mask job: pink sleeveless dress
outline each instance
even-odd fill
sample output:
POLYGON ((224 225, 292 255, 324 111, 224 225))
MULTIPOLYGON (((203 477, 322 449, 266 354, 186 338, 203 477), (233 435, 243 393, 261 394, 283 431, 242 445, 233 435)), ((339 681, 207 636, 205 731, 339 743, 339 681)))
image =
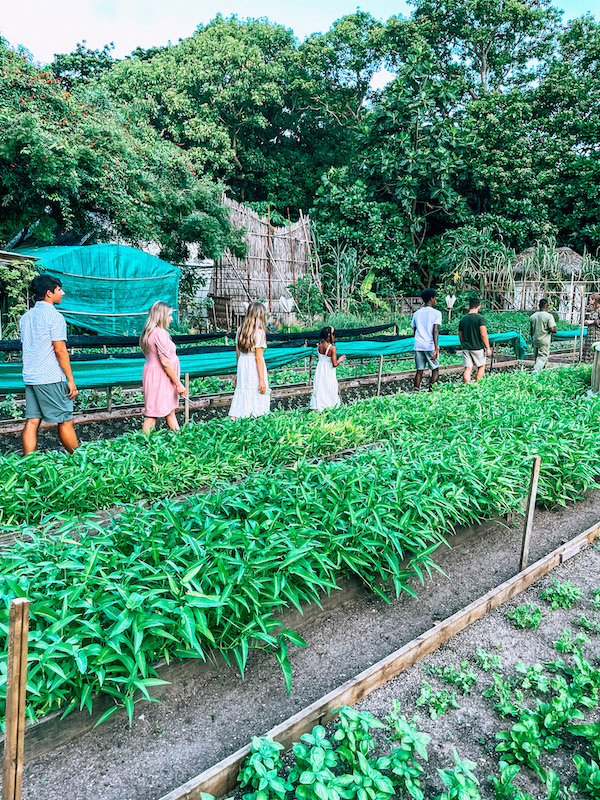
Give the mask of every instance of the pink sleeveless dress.
POLYGON ((150 334, 148 338, 148 352, 145 356, 145 363, 143 371, 143 388, 145 404, 145 416, 155 418, 165 417, 179 406, 179 396, 174 385, 163 369, 160 361, 160 357, 168 359, 177 377, 181 376, 179 361, 176 355, 176 347, 165 328, 156 327, 150 334))

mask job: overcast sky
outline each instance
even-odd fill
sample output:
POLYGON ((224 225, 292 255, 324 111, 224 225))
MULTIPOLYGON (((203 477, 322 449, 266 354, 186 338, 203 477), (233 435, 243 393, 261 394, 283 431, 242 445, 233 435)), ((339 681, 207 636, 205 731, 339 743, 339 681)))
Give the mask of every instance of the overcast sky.
MULTIPOLYGON (((138 0, 52 0, 4 0, 0 20, 0 33, 12 46, 23 45, 32 53, 37 62, 46 63, 52 60, 54 54, 71 52, 78 42, 85 40, 89 48, 102 48, 106 43, 115 42, 115 57, 123 57, 139 46, 146 48, 155 45, 163 45, 191 35, 199 24, 207 23, 219 13, 226 17, 234 14, 243 19, 247 17, 264 17, 293 29, 299 40, 314 32, 327 30, 335 20, 356 10, 351 0, 297 0, 288 4, 277 0, 253 0, 249 3, 238 0, 138 0)), ((405 0, 369 0, 359 7, 384 22, 394 14, 410 15, 410 7, 405 0)), ((600 0, 557 0, 556 5, 565 10, 565 20, 589 12, 600 18, 600 0)))

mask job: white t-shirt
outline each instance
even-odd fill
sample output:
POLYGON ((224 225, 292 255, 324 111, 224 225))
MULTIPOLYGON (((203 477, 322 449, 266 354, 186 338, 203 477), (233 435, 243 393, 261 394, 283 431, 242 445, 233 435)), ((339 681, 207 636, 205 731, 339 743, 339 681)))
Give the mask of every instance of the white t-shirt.
POLYGON ((415 328, 415 340, 414 349, 418 351, 434 351, 433 332, 434 325, 441 325, 442 321, 442 312, 431 306, 423 306, 414 313, 412 320, 412 327, 415 328))

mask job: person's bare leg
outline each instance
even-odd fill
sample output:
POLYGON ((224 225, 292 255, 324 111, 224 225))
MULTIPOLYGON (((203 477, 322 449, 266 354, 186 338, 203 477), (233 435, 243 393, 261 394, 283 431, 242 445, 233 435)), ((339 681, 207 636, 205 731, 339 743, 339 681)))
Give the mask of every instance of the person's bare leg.
POLYGON ((166 420, 168 427, 173 431, 179 431, 180 427, 177 419, 175 411, 172 411, 168 416, 167 414, 166 420))
POLYGON ((37 444, 37 433, 41 420, 40 418, 26 419, 25 427, 22 432, 22 440, 23 454, 27 455, 35 451, 37 444))
POLYGON ((143 432, 149 434, 154 428, 156 424, 156 418, 146 417, 144 419, 142 428, 143 432))
POLYGON ((479 382, 484 376, 485 371, 486 367, 485 364, 478 368, 476 375, 476 382, 479 382))
POLYGON ((424 370, 417 370, 415 375, 414 382, 414 388, 419 390, 424 370))
POLYGON ((432 370, 431 374, 430 391, 434 385, 438 382, 439 378, 439 368, 437 368, 432 370))
POLYGON ((471 382, 471 378, 472 368, 471 366, 467 366, 464 370, 463 377, 463 383, 469 383, 471 382))
POLYGON ((74 428, 73 420, 72 419, 58 424, 58 435, 59 439, 65 448, 69 453, 73 453, 79 446, 79 443, 74 428))

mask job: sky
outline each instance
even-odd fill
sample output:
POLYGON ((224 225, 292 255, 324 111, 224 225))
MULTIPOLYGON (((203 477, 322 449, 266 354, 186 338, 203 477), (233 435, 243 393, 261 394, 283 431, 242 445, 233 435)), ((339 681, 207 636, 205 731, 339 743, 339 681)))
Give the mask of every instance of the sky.
MULTIPOLYGON (((0 18, 0 35, 14 47, 22 44, 32 53, 34 60, 42 64, 50 62, 55 53, 69 53, 84 39, 90 48, 100 48, 114 41, 114 56, 119 58, 127 55, 138 46, 145 48, 176 42, 191 35, 199 24, 207 23, 219 13, 226 17, 235 14, 241 19, 265 17, 292 29, 300 41, 312 33, 328 30, 333 22, 346 14, 354 13, 357 8, 351 0, 297 0, 283 3, 277 0, 178 0, 71 0, 4 0, 0 18)), ((396 14, 409 16, 411 8, 405 0, 365 0, 360 9, 383 21, 396 14)), ((557 0, 555 4, 565 11, 565 20, 590 12, 600 19, 600 0, 557 0)))

